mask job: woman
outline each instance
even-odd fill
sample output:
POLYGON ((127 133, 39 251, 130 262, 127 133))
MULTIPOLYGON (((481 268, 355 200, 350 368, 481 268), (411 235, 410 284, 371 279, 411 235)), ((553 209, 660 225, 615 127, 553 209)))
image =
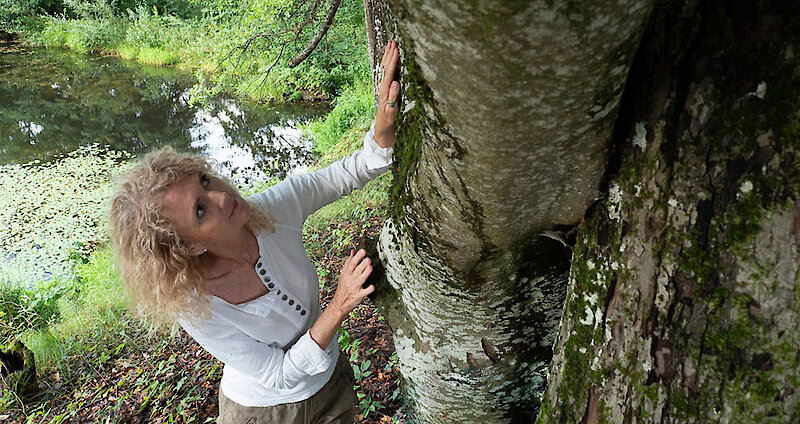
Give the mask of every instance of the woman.
POLYGON ((351 252, 342 269, 336 292, 326 310, 320 311, 318 278, 302 246, 302 224, 311 213, 383 173, 390 165, 398 107, 399 83, 392 81, 400 59, 396 42, 387 44, 381 65, 386 71, 379 89, 379 102, 374 128, 365 136, 365 149, 320 171, 292 177, 259 194, 245 199, 228 183, 214 174, 204 159, 179 154, 168 148, 148 155, 123 178, 112 201, 110 217, 112 238, 118 267, 132 294, 144 310, 160 320, 176 320, 198 343, 225 364, 221 382, 219 423, 336 423, 353 421, 355 405, 352 368, 340 353, 335 335, 345 317, 374 290, 373 286, 361 288, 372 269, 364 251, 351 252))

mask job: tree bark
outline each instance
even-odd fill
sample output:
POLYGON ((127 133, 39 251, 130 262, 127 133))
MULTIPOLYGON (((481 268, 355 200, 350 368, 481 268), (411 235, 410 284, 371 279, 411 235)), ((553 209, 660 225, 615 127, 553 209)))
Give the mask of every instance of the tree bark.
POLYGON ((383 55, 384 47, 390 41, 396 38, 395 34, 397 33, 395 24, 387 5, 384 0, 364 0, 365 18, 365 25, 367 34, 368 46, 368 55, 370 63, 373 91, 376 106, 378 102, 378 87, 382 78, 382 71, 380 68, 380 62, 383 55))
POLYGON ((424 422, 531 422, 536 415, 563 303, 570 253, 563 242, 597 196, 606 161, 606 153, 625 78, 651 9, 652 1, 541 2, 396 0, 365 0, 373 73, 386 39, 398 39, 401 48, 403 100, 397 145, 391 217, 380 238, 380 253, 389 283, 376 299, 393 331, 411 415, 424 422))
POLYGON ((11 404, 18 403, 22 403, 38 391, 36 365, 34 353, 20 342, 17 341, 9 346, 4 347, 0 352, 0 392, 11 404))
POLYGON ((579 230, 570 273, 568 295, 538 423, 635 423, 639 422, 682 423, 800 423, 800 271, 800 221, 798 153, 800 149, 800 9, 796 2, 764 1, 690 0, 661 3, 654 11, 628 79, 614 133, 612 153, 605 199, 589 212, 579 230))

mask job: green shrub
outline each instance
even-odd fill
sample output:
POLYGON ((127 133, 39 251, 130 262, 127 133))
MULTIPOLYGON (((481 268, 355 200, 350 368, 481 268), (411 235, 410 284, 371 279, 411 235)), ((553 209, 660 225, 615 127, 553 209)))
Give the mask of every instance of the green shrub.
POLYGON ((71 20, 63 18, 52 18, 46 21, 44 29, 38 37, 33 37, 33 41, 38 41, 49 46, 64 46, 81 53, 89 53, 120 44, 122 40, 122 23, 115 19, 83 20, 71 20))
POLYGON ((162 15, 173 15, 185 19, 201 19, 203 16, 203 5, 208 1, 204 0, 119 0, 119 7, 121 10, 132 9, 137 6, 141 5, 148 9, 160 11, 162 15))
POLYGON ((35 288, 27 288, 18 283, 12 283, 5 281, 0 284, 0 346, 7 346, 14 343, 18 337, 30 331, 35 331, 44 329, 58 318, 60 314, 57 304, 61 297, 74 295, 75 287, 70 281, 54 280, 38 284, 35 288))
POLYGON ((43 30, 39 33, 33 36, 33 41, 38 42, 47 46, 56 47, 61 47, 66 46, 66 41, 70 28, 66 20, 55 18, 47 21, 43 30))
POLYGON ((11 302, 12 305, 23 304, 28 306, 20 310, 28 311, 20 324, 16 324, 16 330, 25 345, 34 352, 38 366, 54 368, 62 373, 62 377, 69 378, 72 371, 69 358, 91 354, 96 348, 119 344, 120 329, 124 328, 127 318, 124 313, 127 302, 127 296, 120 278, 116 274, 110 249, 106 246, 98 249, 90 255, 87 262, 76 264, 74 280, 55 282, 46 290, 38 290, 33 293, 42 293, 42 299, 46 299, 40 304, 27 300, 23 302, 11 302))
POLYGON ((38 20, 38 15, 57 12, 63 7, 60 0, 0 0, 0 32, 13 33, 27 32, 37 26, 38 20))
POLYGON ((165 43, 165 39, 168 28, 165 24, 167 20, 158 15, 157 10, 150 10, 140 5, 135 10, 127 9, 129 21, 126 33, 126 41, 133 45, 151 47, 162 47, 165 43))
POLYGON ((114 17, 116 9, 114 1, 104 0, 63 0, 67 10, 75 16, 83 19, 94 20, 100 20, 114 17))
POLYGON ((331 154, 341 154, 345 152, 332 152, 345 134, 355 128, 366 128, 372 121, 374 114, 374 98, 371 83, 364 78, 349 86, 335 100, 335 108, 322 119, 310 122, 302 127, 304 133, 314 141, 314 151, 323 156, 331 154))

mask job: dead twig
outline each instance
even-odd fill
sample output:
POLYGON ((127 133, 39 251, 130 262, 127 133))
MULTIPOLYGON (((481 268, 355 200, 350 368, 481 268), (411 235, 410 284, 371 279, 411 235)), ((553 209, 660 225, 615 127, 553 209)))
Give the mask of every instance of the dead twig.
MULTIPOLYGON (((277 56, 270 66, 268 67, 261 80, 257 89, 259 90, 263 88, 271 71, 276 65, 282 56, 284 50, 287 43, 286 41, 283 41, 279 52, 277 56)), ((249 82, 246 88, 249 88, 250 84, 249 82)))

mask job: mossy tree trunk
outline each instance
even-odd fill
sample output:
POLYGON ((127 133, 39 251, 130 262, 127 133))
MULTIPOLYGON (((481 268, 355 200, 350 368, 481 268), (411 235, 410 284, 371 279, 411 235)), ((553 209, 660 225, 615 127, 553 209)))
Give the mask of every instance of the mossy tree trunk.
POLYGON ((32 351, 26 347, 21 342, 17 341, 0 350, 0 398, 11 404, 20 403, 24 402, 26 398, 35 393, 38 389, 35 357, 32 351))
POLYGON ((571 251, 563 243, 597 197, 606 162, 607 150, 624 82, 652 7, 651 0, 601 0, 590 2, 499 1, 365 0, 373 68, 387 39, 398 39, 401 49, 403 91, 394 176, 391 217, 380 238, 380 254, 388 281, 376 299, 393 331, 411 415, 428 423, 481 422, 531 422, 536 416, 564 300, 571 251))
POLYGON ((688 0, 662 2, 655 8, 629 76, 614 133, 612 154, 604 199, 588 212, 585 223, 580 226, 572 261, 564 316, 549 374, 549 383, 537 423, 580 423, 674 423, 800 423, 800 229, 800 161, 800 13, 797 1, 688 0))

